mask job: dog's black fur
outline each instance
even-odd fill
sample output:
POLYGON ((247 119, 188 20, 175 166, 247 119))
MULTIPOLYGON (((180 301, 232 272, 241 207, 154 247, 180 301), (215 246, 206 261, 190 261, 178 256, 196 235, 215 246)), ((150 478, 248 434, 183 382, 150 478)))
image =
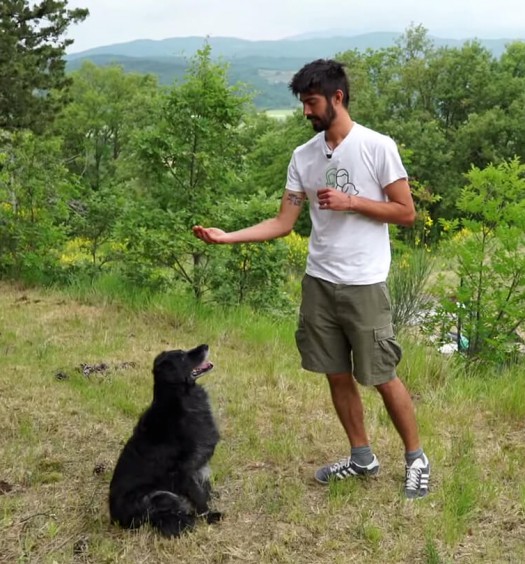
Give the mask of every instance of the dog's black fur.
POLYGON ((220 512, 210 512, 209 507, 211 492, 208 464, 219 439, 219 433, 213 418, 206 391, 194 381, 214 366, 207 361, 208 345, 201 345, 188 351, 174 350, 160 353, 155 359, 153 367, 154 381, 153 401, 149 408, 142 414, 131 437, 120 454, 110 485, 109 503, 111 520, 125 528, 136 528, 146 523, 150 524, 166 537, 173 537, 194 526, 197 517, 202 516, 210 523, 218 521, 221 517, 220 512))

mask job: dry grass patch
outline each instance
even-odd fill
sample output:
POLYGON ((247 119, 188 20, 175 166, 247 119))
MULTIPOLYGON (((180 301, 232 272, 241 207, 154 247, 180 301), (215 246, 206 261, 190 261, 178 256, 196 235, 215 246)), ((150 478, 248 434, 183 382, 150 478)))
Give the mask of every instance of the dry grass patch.
MULTIPOLYGON (((316 466, 346 454, 345 439, 334 415, 324 378, 302 372, 293 342, 293 322, 277 325, 221 315, 212 317, 154 307, 143 313, 120 306, 79 303, 60 294, 0 285, 0 562, 76 563, 250 562, 254 563, 445 562, 525 562, 525 496, 523 422, 516 400, 504 400, 513 410, 503 415, 494 410, 497 387, 473 386, 445 362, 416 347, 407 347, 403 368, 415 397, 424 443, 433 463, 433 491, 427 499, 412 504, 402 497, 403 457, 401 444, 375 392, 363 391, 369 431, 383 468, 378 478, 319 486, 312 478, 316 466), (162 539, 146 529, 137 532, 121 531, 109 523, 107 507, 108 484, 120 449, 151 396, 151 363, 156 354, 167 347, 187 348, 208 341, 216 369, 204 379, 223 438, 212 462, 218 507, 225 512, 225 521, 215 526, 200 524, 194 532, 174 541, 162 539)), ((513 375, 525 384, 522 372, 513 375)))

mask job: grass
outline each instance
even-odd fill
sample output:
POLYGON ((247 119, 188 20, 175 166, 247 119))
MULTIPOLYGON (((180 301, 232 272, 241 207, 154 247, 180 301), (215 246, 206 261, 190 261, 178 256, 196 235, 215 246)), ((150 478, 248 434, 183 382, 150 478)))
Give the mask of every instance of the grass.
POLYGON ((424 562, 525 562, 525 475, 524 406, 525 372, 519 367, 500 373, 474 376, 463 372, 453 361, 408 341, 400 370, 414 397, 423 442, 433 464, 432 493, 424 500, 409 503, 402 497, 403 460, 401 443, 375 391, 363 390, 368 430, 383 466, 379 478, 319 486, 312 478, 316 466, 343 456, 348 448, 333 411, 324 378, 301 371, 293 337, 295 320, 273 320, 251 316, 244 311, 220 312, 194 306, 177 298, 134 296, 126 302, 115 288, 88 292, 80 288, 69 294, 0 284, 0 563, 139 563, 198 562, 214 564, 236 562, 275 563, 424 562), (215 526, 200 524, 194 532, 171 542, 145 529, 134 533, 110 525, 107 508, 108 483, 120 449, 151 395, 151 364, 155 354, 169 347, 190 347, 208 341, 216 369, 204 379, 223 438, 211 463, 219 508, 225 512, 225 521, 215 526), (93 370, 87 376, 78 369, 83 363, 93 370))

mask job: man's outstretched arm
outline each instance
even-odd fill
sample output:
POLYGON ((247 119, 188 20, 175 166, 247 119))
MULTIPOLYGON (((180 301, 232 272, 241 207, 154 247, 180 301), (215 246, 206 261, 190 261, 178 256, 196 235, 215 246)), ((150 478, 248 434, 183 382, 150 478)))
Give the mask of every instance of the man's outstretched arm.
POLYGON ((285 236, 291 232, 300 214, 305 197, 304 193, 296 192, 285 190, 277 216, 246 228, 232 232, 226 232, 218 228, 211 227, 207 228, 200 226, 194 226, 193 231, 196 236, 207 243, 224 244, 255 242, 260 242, 285 236))

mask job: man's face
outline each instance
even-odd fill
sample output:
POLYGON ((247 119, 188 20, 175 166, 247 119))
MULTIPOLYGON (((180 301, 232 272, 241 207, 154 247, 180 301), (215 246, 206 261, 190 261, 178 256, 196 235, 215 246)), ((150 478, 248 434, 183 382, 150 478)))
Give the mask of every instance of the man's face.
POLYGON ((313 129, 317 132, 325 131, 329 128, 335 118, 336 115, 334 107, 331 101, 326 99, 322 94, 308 94, 300 95, 300 99, 303 105, 303 113, 306 118, 311 121, 313 129))

